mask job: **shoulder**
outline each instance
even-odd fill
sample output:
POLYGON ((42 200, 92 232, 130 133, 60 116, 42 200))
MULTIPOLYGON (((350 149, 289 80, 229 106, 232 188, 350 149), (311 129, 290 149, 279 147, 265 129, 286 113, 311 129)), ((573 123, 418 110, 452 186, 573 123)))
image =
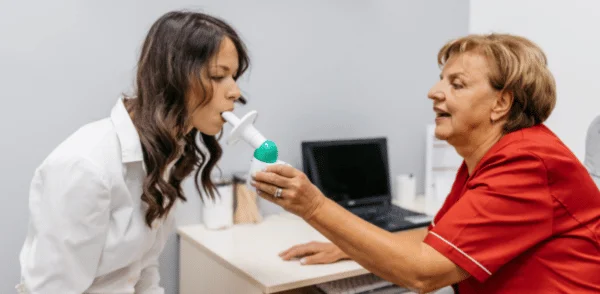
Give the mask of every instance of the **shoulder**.
POLYGON ((474 177, 488 178, 492 176, 499 180, 512 180, 519 183, 518 177, 531 181, 535 179, 549 183, 568 174, 585 173, 583 166, 576 157, 556 135, 543 125, 539 125, 530 128, 526 128, 506 135, 485 155, 476 169, 474 177))
POLYGON ((46 158, 37 169, 58 172, 63 171, 72 173, 81 172, 88 174, 96 174, 104 178, 107 177, 110 162, 120 158, 120 151, 117 134, 110 119, 103 119, 85 125, 81 127, 69 136, 54 149, 46 158))
POLYGON ((111 192, 116 174, 110 163, 103 159, 104 150, 110 143, 111 124, 110 120, 101 120, 83 126, 58 145, 39 166, 35 172, 30 187, 30 212, 36 217, 46 219, 55 217, 44 212, 44 207, 53 207, 55 211, 54 215, 60 215, 62 220, 85 223, 91 217, 108 212, 111 201, 111 192))
POLYGON ((507 134, 485 155, 481 162, 488 165, 498 161, 517 161, 521 160, 532 161, 538 161, 543 164, 548 166, 558 159, 565 161, 577 162, 577 159, 565 144, 551 131, 543 125, 538 125, 507 134))
POLYGON ((504 186, 506 182, 511 182, 515 183, 524 181, 547 182, 547 178, 548 170, 546 164, 546 152, 542 149, 555 148, 557 143, 553 142, 552 135, 544 134, 542 129, 520 130, 506 135, 489 150, 476 167, 469 184, 474 185, 483 183, 487 186, 492 184, 504 186))

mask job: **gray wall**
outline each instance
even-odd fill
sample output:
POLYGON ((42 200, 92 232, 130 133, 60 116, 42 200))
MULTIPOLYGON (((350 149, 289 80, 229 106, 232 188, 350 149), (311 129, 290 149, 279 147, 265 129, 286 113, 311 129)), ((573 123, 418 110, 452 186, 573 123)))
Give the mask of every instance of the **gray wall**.
MULTIPOLYGON (((35 168, 54 147, 82 124, 105 117, 121 92, 130 90, 132 75, 141 41, 153 21, 167 10, 180 8, 199 9, 221 16, 237 27, 250 49, 253 67, 240 84, 251 103, 235 111, 241 115, 252 109, 259 110, 258 129, 280 146, 281 159, 300 167, 300 141, 305 140, 384 136, 388 138, 391 173, 415 172, 418 178, 421 193, 424 176, 424 126, 432 121, 431 103, 426 99, 426 92, 440 74, 435 61, 438 49, 447 39, 468 33, 468 0, 410 1, 316 1, 107 1, 0 1, 0 81, 2 102, 0 158, 1 200, 5 205, 1 214, 0 293, 11 293, 19 278, 18 253, 24 239, 28 218, 27 203, 29 182, 35 168)), ((161 259, 162 282, 168 293, 176 293, 177 277, 177 239, 172 237, 161 259)), ((226 146, 221 166, 225 173, 247 170, 252 151, 243 142, 235 146, 226 146)), ((200 220, 199 203, 191 184, 187 181, 185 188, 191 201, 179 207, 178 224, 196 223, 200 220)))

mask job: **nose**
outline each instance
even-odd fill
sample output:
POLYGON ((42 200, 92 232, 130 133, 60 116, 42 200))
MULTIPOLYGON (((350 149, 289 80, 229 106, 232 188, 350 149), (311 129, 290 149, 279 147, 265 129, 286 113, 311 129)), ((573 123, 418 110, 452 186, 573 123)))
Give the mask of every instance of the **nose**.
POLYGON ((445 95, 442 88, 442 82, 441 80, 432 86, 427 95, 429 99, 436 100, 443 100, 445 97, 445 95))
POLYGON ((235 83, 235 80, 227 93, 227 98, 234 101, 238 100, 241 96, 241 91, 236 81, 235 83))

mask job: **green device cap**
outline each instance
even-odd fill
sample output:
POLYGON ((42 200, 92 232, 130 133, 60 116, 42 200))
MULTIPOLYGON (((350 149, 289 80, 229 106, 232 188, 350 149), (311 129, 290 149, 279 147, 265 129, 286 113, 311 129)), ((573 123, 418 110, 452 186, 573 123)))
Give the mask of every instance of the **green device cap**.
POLYGON ((267 140, 260 147, 255 150, 254 154, 254 158, 263 162, 268 163, 274 163, 277 161, 278 157, 278 150, 276 145, 273 141, 267 140))

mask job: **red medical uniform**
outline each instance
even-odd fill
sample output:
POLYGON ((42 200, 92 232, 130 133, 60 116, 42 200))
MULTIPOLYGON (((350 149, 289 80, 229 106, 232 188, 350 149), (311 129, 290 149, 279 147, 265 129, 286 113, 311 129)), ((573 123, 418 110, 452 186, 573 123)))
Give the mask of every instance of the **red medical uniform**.
POLYGON ((472 276, 456 285, 460 294, 477 293, 600 293, 600 191, 585 168, 566 146, 543 124, 507 134, 486 153, 470 176, 464 163, 459 170, 452 188, 445 202, 430 226, 425 242, 466 271, 472 276))

